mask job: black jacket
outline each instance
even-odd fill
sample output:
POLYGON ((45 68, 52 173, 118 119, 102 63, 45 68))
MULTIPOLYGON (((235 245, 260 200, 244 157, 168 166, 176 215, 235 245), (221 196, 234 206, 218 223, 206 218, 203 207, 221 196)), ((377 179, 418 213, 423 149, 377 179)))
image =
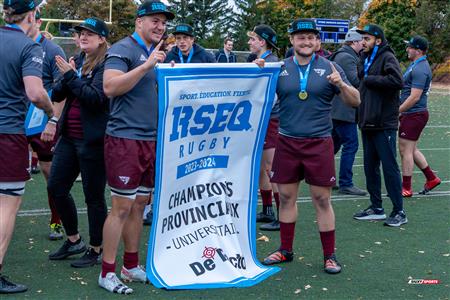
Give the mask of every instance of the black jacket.
MULTIPOLYGON (((191 63, 215 63, 216 61, 213 55, 205 50, 204 48, 196 44, 193 45, 194 53, 190 62, 191 63)), ((176 63, 181 63, 179 56, 179 48, 176 46, 172 48, 172 49, 167 55, 165 61, 167 63, 173 61, 176 63)), ((187 56, 183 56, 184 62, 187 62, 187 56)))
MULTIPOLYGON (((335 61, 343 70, 352 86, 358 89, 360 82, 358 75, 358 66, 360 62, 360 58, 359 54, 354 51, 350 46, 344 44, 340 49, 330 56, 329 60, 335 61)), ((333 99, 331 113, 333 121, 334 120, 344 121, 354 123, 356 122, 356 114, 357 108, 352 107, 344 103, 340 97, 337 94, 333 99)))
POLYGON ((361 97, 361 105, 359 106, 358 115, 359 119, 358 124, 361 130, 384 130, 389 129, 398 130, 399 103, 399 92, 402 87, 402 74, 399 63, 391 47, 384 41, 380 46, 377 54, 371 66, 368 71, 368 76, 364 79, 364 61, 367 56, 370 58, 371 53, 363 53, 360 64, 358 68, 360 83, 359 89, 361 97))
MULTIPOLYGON (((86 76, 83 75, 82 78, 78 78, 77 73, 73 71, 66 72, 63 77, 56 85, 52 93, 52 101, 56 102, 60 102, 67 98, 59 123, 60 127, 60 132, 64 133, 66 123, 65 121, 71 104, 76 98, 80 101, 81 119, 83 130, 83 137, 84 145, 89 146, 99 146, 103 148, 105 131, 109 113, 109 101, 103 91, 103 83, 104 61, 93 69, 91 73, 86 76)), ((81 59, 75 59, 77 71, 81 66, 81 59)))
POLYGON ((229 57, 227 62, 227 57, 225 53, 224 49, 220 49, 215 55, 215 58, 218 63, 236 63, 237 61, 236 56, 234 52, 230 52, 229 57))

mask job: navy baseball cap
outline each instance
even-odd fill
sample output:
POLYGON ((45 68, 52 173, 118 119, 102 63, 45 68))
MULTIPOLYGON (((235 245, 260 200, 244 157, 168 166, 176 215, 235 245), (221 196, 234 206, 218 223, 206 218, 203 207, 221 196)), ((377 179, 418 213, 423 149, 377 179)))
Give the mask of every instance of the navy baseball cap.
POLYGON ((424 51, 426 51, 428 48, 428 40, 421 36, 417 35, 413 37, 408 41, 406 41, 404 42, 408 45, 406 46, 424 51))
POLYGON ((137 13, 137 17, 141 17, 149 15, 160 14, 162 14, 166 16, 168 20, 173 20, 176 16, 166 8, 168 7, 163 3, 159 1, 151 0, 149 0, 144 2, 138 7, 137 13))
POLYGON ((39 6, 41 4, 42 0, 4 0, 3 6, 3 10, 11 9, 13 10, 12 14, 16 15, 28 12, 33 10, 39 6))
POLYGON ((369 25, 365 25, 363 29, 357 29, 356 31, 361 34, 368 34, 380 39, 384 40, 384 33, 383 29, 379 26, 375 24, 367 24, 369 25))
POLYGON ((294 34, 298 32, 312 32, 316 34, 319 34, 319 30, 317 30, 315 21, 312 19, 297 19, 291 23, 289 28, 288 31, 289 34, 294 34))
POLYGON ((187 24, 178 24, 175 28, 173 32, 171 33, 174 35, 179 34, 183 34, 189 36, 194 37, 194 32, 193 27, 187 24))
POLYGON ((251 37, 255 35, 256 34, 257 35, 264 40, 269 44, 275 48, 278 49, 277 44, 277 37, 276 33, 270 26, 263 24, 254 27, 253 31, 247 33, 247 35, 251 37))
POLYGON ((108 27, 104 21, 98 18, 94 17, 86 19, 83 23, 82 23, 74 27, 75 30, 79 32, 84 29, 88 30, 106 38, 108 37, 109 33, 108 27))

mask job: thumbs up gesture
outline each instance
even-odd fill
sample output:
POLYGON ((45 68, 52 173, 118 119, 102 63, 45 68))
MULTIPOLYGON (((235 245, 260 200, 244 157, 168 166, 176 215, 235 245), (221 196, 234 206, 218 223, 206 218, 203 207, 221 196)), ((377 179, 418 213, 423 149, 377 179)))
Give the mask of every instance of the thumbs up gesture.
POLYGON ((328 81, 332 84, 335 85, 340 88, 344 83, 339 73, 332 62, 330 62, 330 66, 332 71, 330 75, 327 76, 328 81))

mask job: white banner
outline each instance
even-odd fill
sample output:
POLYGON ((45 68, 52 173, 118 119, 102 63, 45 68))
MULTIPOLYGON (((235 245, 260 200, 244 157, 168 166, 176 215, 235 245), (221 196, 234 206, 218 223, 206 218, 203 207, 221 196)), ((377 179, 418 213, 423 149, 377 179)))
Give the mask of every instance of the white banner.
POLYGON ((147 262, 147 275, 155 287, 171 289, 193 289, 253 286, 279 270, 279 268, 262 266, 256 258, 256 227, 255 223, 259 169, 264 139, 272 107, 280 64, 268 64, 262 69, 253 64, 186 64, 173 67, 163 64, 158 67, 159 112, 154 209, 153 225, 150 235, 147 262))

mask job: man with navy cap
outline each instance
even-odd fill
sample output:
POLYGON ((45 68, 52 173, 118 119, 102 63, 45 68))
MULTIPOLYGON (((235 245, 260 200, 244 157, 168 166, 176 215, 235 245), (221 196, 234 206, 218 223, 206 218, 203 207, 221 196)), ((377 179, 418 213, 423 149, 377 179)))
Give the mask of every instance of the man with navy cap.
POLYGON ((416 147, 421 133, 428 121, 429 116, 427 108, 427 100, 432 78, 432 72, 427 59, 426 53, 428 49, 428 42, 423 36, 414 36, 409 41, 405 41, 407 45, 407 49, 408 59, 412 62, 403 75, 404 83, 400 98, 401 104, 399 109, 400 113, 399 142, 399 148, 402 161, 402 193, 403 197, 411 197, 413 194, 411 183, 414 164, 421 169, 426 178, 423 190, 419 193, 426 194, 441 183, 441 181, 429 166, 425 157, 421 151, 416 147))
MULTIPOLYGON (((339 96, 335 96, 332 105, 331 115, 333 120, 333 131, 332 135, 334 144, 334 152, 335 154, 341 150, 339 177, 339 192, 343 194, 364 196, 368 193, 354 186, 352 169, 354 161, 358 148, 358 133, 356 121, 356 108, 347 105, 341 100, 339 96)), ((359 88, 358 68, 360 58, 359 54, 362 49, 362 36, 354 30, 350 30, 345 37, 344 45, 328 59, 336 62, 344 71, 347 78, 354 88, 359 88)))
POLYGON ((401 184, 400 171, 396 159, 396 139, 398 127, 399 105, 399 92, 402 87, 402 76, 399 63, 385 38, 383 30, 380 26, 373 24, 368 24, 361 30, 357 30, 363 37, 363 48, 362 59, 359 66, 359 70, 361 102, 358 113, 358 124, 361 130, 364 153, 364 167, 367 189, 370 195, 370 207, 354 214, 353 218, 359 220, 385 220, 384 225, 397 227, 408 222, 403 207, 403 200, 401 190, 401 184), (385 184, 388 193, 393 205, 393 210, 387 219, 382 205, 381 186, 380 163, 382 166, 385 184))
POLYGON ((318 55, 314 51, 317 45, 317 36, 318 32, 314 21, 310 19, 299 19, 291 23, 289 31, 290 41, 294 48, 294 56, 286 59, 280 73, 276 90, 280 105, 280 117, 279 134, 272 169, 272 182, 277 183, 280 194, 280 234, 281 244, 279 248, 264 259, 264 264, 269 265, 293 261, 293 244, 298 211, 297 206, 297 200, 300 181, 305 180, 309 187, 313 205, 316 211, 317 222, 322 246, 324 261, 324 271, 331 274, 335 274, 341 272, 341 266, 338 262, 335 253, 335 217, 331 202, 331 187, 335 185, 335 177, 333 143, 331 136, 332 127, 331 116, 331 104, 334 97, 337 93, 345 103, 352 106, 358 106, 360 102, 358 91, 349 83, 341 67, 318 55))
POLYGON ((175 17, 161 1, 145 1, 138 8, 134 33, 116 43, 109 49, 105 63, 104 82, 104 93, 111 98, 110 115, 106 130, 105 145, 105 160, 108 184, 111 188, 112 208, 105 222, 103 232, 103 255, 102 270, 98 280, 100 286, 113 293, 130 294, 133 290, 121 282, 115 273, 117 249, 122 236, 124 243, 123 266, 121 270, 121 278, 126 281, 147 282, 146 272, 139 266, 138 254, 142 228, 142 218, 144 209, 149 200, 150 194, 154 184, 156 149, 157 117, 157 87, 155 65, 164 61, 167 55, 161 50, 167 22, 175 17))
MULTIPOLYGON (((3 6, 3 12, 6 26, 0 28, 0 56, 2 60, 0 67, 0 213, 0 272, 2 271, 3 261, 13 234, 16 216, 20 206, 25 187, 25 182, 30 178, 27 170, 28 166, 28 145, 24 130, 24 122, 29 100, 39 108, 43 109, 50 120, 53 116, 53 107, 43 85, 42 78, 43 53, 41 47, 30 38, 36 31, 36 22, 35 15, 41 0, 5 0, 3 6)), ((0 289, 0 294, 17 293, 27 291, 26 286, 12 282, 0 273, 0 289)))
POLYGON ((165 62, 167 63, 171 62, 178 63, 215 63, 216 61, 213 55, 205 50, 205 49, 196 43, 193 28, 188 24, 178 24, 175 29, 172 33, 175 37, 176 41, 176 45, 167 55, 165 62))

